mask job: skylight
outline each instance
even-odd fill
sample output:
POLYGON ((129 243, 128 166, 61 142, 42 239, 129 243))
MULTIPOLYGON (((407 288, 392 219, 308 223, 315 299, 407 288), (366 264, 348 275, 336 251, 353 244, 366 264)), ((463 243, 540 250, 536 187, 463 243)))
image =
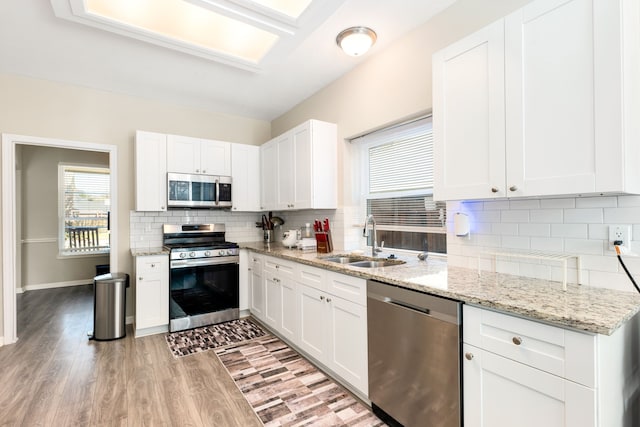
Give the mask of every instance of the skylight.
POLYGON ((187 44, 240 58, 257 64, 271 48, 277 40, 278 36, 254 26, 181 0, 85 0, 87 13, 99 19, 106 19, 136 30, 149 32, 169 40, 173 39, 187 44))

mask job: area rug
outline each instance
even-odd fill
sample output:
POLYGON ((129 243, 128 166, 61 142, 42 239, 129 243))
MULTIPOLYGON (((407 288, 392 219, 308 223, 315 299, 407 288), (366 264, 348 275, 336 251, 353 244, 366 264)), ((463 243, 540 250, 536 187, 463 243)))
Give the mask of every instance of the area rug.
POLYGON ((272 335, 250 341, 216 349, 215 352, 228 371, 238 387, 265 426, 355 426, 368 427, 386 425, 364 405, 343 388, 320 371, 280 340, 272 335))
POLYGON ((264 336, 266 333, 260 326, 246 319, 241 319, 189 330, 170 333, 165 336, 167 344, 174 357, 181 357, 216 348, 264 336))

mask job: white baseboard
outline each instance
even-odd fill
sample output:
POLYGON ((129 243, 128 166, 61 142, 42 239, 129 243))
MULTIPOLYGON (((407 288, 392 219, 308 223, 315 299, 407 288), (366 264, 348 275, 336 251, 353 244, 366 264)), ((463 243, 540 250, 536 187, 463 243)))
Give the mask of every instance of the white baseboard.
POLYGON ((4 344, 4 339, 1 335, 0 337, 0 346, 1 348, 4 344))
POLYGON ((94 279, 86 279, 84 280, 79 280, 60 282, 47 283, 31 285, 27 285, 20 288, 24 292, 33 290, 37 290, 57 288, 76 286, 92 284, 94 279))
POLYGON ((16 294, 21 294, 25 292, 25 290, 23 288, 19 287, 20 288, 16 288, 16 294))

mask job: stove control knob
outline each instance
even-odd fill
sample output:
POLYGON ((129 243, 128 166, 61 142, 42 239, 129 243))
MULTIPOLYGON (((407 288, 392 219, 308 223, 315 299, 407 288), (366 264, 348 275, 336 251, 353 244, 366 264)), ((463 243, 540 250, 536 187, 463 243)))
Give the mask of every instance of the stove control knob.
POLYGON ((186 253, 182 252, 184 253, 181 253, 179 254, 180 258, 184 258, 186 257, 186 253))
POLYGON ((210 257, 211 256, 211 252, 209 251, 205 251, 204 255, 207 257, 210 257))
POLYGON ((189 257, 194 258, 195 258, 196 254, 195 252, 190 252, 189 255, 189 257))
POLYGON ((219 252, 219 256, 223 256, 227 255, 227 251, 223 250, 220 250, 219 252))

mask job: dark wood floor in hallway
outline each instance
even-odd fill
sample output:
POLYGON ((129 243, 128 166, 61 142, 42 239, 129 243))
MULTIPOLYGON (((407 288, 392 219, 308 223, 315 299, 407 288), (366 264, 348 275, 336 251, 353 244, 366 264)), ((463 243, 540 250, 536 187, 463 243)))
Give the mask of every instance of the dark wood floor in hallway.
POLYGON ((18 296, 18 343, 0 347, 0 425, 21 426, 85 426, 89 425, 150 426, 258 426, 262 425, 214 353, 210 351, 178 359, 172 358, 162 335, 134 339, 130 326, 124 339, 107 342, 96 342, 87 340, 87 331, 92 329, 93 292, 92 285, 48 290, 30 291, 18 296))

